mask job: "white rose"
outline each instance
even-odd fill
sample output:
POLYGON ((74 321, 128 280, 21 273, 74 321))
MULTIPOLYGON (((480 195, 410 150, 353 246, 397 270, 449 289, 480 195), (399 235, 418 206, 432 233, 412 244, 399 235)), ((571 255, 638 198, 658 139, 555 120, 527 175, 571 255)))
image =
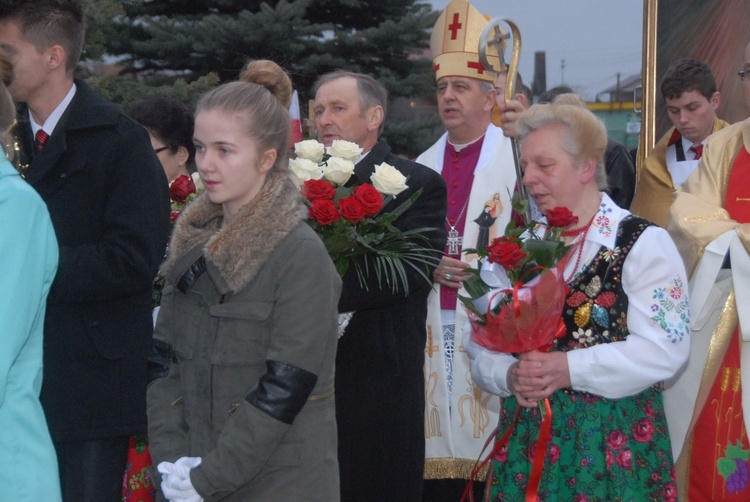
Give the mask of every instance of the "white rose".
POLYGON ((205 187, 200 176, 198 172, 194 172, 191 176, 196 187, 196 193, 199 194, 205 189, 205 187))
POLYGON ((297 158, 289 160, 289 168, 301 183, 313 179, 321 179, 323 175, 323 172, 321 168, 317 163, 305 158, 297 158))
POLYGON ((318 163, 322 161, 325 150, 324 145, 315 140, 305 140, 295 144, 294 149, 296 157, 306 159, 316 163, 318 163))
POLYGON ((334 140, 331 147, 327 147, 326 153, 333 157, 339 157, 346 160, 355 161, 359 158, 362 153, 363 149, 359 147, 356 143, 350 142, 343 140, 334 140))
POLYGON ((375 166, 375 172, 371 177, 371 181, 374 187, 380 192, 386 195, 393 195, 394 197, 408 188, 406 184, 406 177, 394 167, 386 163, 375 166))
POLYGON ((354 163, 350 160, 337 157, 330 157, 323 169, 324 175, 326 179, 338 185, 342 185, 347 182, 354 172, 354 163))

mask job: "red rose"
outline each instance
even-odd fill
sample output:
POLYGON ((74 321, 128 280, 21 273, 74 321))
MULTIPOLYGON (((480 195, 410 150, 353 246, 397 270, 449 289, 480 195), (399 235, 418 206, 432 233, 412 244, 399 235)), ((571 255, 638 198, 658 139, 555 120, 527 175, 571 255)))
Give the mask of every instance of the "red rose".
POLYGON ((578 217, 573 215, 571 211, 564 207, 556 207, 547 211, 547 218, 549 226, 563 228, 565 228, 578 222, 578 217))
POLYGON ((309 209, 309 217, 322 225, 329 225, 341 218, 338 210, 333 202, 329 200, 314 200, 309 209))
POLYGON ((649 419, 644 418, 637 421, 633 427, 633 431, 634 439, 639 442, 644 443, 650 441, 655 431, 653 424, 649 419))
POLYGON ((181 175, 172 182, 170 186, 170 196, 172 200, 180 203, 184 203, 189 195, 196 193, 196 187, 191 177, 187 175, 181 175))
POLYGON ((506 462, 508 458, 508 450, 507 443, 502 445, 497 453, 494 458, 496 460, 500 462, 506 462))
POLYGON ((618 452, 615 459, 616 462, 619 467, 626 470, 630 470, 632 466, 632 453, 630 449, 625 449, 618 452))
POLYGON ((611 450, 607 449, 605 453, 606 465, 607 470, 610 470, 612 465, 614 462, 614 457, 611 450))
POLYGON ((181 211, 171 211, 170 216, 171 221, 173 224, 177 220, 181 213, 181 211))
POLYGON ((552 444, 549 451, 548 456, 547 456, 550 462, 550 465, 554 465, 560 458, 561 454, 559 446, 552 444))
POLYGON ((351 197, 346 197, 339 200, 339 209, 343 218, 355 224, 361 220, 366 214, 364 206, 354 197, 350 196, 351 197))
POLYGON ((488 260, 492 263, 498 263, 507 270, 511 270, 520 266, 520 261, 527 256, 522 250, 518 242, 504 237, 500 237, 493 240, 491 244, 486 248, 489 254, 488 260))
POLYGON ((662 497, 665 502, 673 502, 677 500, 677 487, 672 483, 668 483, 662 490, 662 497))
POLYGON ((617 430, 610 433, 606 438, 606 440, 608 447, 614 450, 618 450, 627 444, 627 437, 621 430, 617 430))
POLYGON ((382 194, 370 184, 363 184, 356 187, 351 195, 354 197, 360 202, 363 207, 367 217, 373 217, 382 209, 383 201, 382 194))
POLYGON ((653 419, 655 418, 655 414, 652 401, 648 401, 645 407, 644 408, 645 413, 647 417, 653 419))
POLYGON ((302 189, 302 193, 309 201, 322 200, 332 200, 335 195, 335 188, 328 182, 324 180, 316 180, 312 179, 304 182, 302 189))

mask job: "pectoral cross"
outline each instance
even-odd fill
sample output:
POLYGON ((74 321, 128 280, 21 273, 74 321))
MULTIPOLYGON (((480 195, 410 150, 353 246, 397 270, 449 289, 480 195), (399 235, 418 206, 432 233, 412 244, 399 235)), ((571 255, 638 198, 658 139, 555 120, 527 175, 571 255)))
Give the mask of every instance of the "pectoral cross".
POLYGON ((458 232, 455 228, 451 228, 448 232, 448 237, 447 242, 449 254, 454 255, 459 254, 459 248, 462 244, 462 238, 458 232))

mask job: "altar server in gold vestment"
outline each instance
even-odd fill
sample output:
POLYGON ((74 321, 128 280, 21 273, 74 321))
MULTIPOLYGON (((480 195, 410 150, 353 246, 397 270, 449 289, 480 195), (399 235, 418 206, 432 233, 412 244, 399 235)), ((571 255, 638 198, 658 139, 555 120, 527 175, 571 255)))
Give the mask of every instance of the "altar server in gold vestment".
POLYGON ((645 218, 665 228, 667 223, 667 213, 672 202, 673 194, 695 169, 702 154, 703 143, 710 134, 729 125, 715 115, 720 102, 720 97, 714 77, 708 65, 704 62, 692 59, 681 59, 670 66, 661 82, 661 91, 666 103, 668 114, 673 126, 657 143, 649 154, 638 176, 635 195, 630 208, 632 213, 645 218))

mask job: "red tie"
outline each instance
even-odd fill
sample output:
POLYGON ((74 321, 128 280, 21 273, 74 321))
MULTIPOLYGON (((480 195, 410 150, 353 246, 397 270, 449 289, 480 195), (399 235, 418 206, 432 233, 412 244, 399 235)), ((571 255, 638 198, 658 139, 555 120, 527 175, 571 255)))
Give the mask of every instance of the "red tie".
POLYGON ((35 147, 37 152, 41 151, 45 145, 49 137, 49 136, 43 129, 39 129, 35 136, 35 147))
POLYGON ((703 144, 698 144, 700 145, 694 145, 689 148, 689 150, 693 152, 695 156, 693 160, 697 160, 701 158, 703 149, 703 144))

